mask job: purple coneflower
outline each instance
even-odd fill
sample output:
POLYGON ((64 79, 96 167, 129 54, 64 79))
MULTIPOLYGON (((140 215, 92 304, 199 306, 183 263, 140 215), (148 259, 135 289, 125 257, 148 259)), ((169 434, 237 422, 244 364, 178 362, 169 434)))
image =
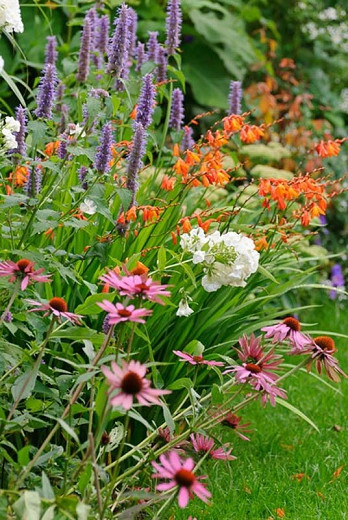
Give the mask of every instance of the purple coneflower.
POLYGON ((207 502, 211 495, 211 494, 199 480, 207 477, 202 476, 198 477, 193 473, 195 464, 192 458, 188 458, 183 461, 175 451, 171 451, 166 455, 164 454, 159 457, 161 464, 154 462, 152 464, 157 473, 153 474, 153 478, 167 479, 169 482, 160 484, 155 487, 159 491, 166 491, 175 488, 177 485, 179 489, 178 498, 178 503, 180 508, 185 508, 189 502, 189 498, 196 494, 202 501, 207 502))
POLYGON ((287 317, 280 323, 272 326, 264 327, 260 330, 266 332, 265 338, 273 338, 273 343, 279 342, 283 342, 285 340, 289 340, 292 345, 291 353, 293 354, 301 352, 307 344, 311 342, 309 337, 300 332, 301 328, 301 324, 296 318, 292 317, 287 317))
POLYGON ((57 41, 55 36, 47 36, 47 42, 45 50, 45 62, 44 60, 45 65, 49 64, 54 65, 56 65, 57 57, 58 57, 58 53, 56 49, 57 47, 57 41))
POLYGON ((180 0, 169 0, 167 6, 166 29, 167 35, 166 40, 166 44, 168 51, 169 55, 175 54, 177 48, 179 47, 181 39, 180 31, 181 31, 182 16, 181 9, 181 4, 180 0))
POLYGON ((161 297, 169 297, 171 293, 167 290, 167 286, 161 284, 146 275, 139 276, 141 275, 120 276, 112 270, 99 278, 111 287, 117 290, 122 296, 126 296, 130 298, 137 297, 164 305, 164 303, 161 299, 161 297))
POLYGON ((55 316, 60 323, 62 318, 64 318, 74 324, 81 325, 81 321, 80 320, 83 316, 74 313, 68 312, 68 307, 67 302, 63 298, 57 297, 53 297, 46 303, 41 302, 29 299, 25 301, 30 305, 35 307, 27 311, 30 312, 45 311, 44 317, 51 315, 55 316))
POLYGON ((242 92, 241 81, 231 81, 230 86, 229 99, 228 97, 229 107, 229 114, 234 114, 238 115, 241 114, 241 104, 242 92))
POLYGON ((51 64, 47 64, 43 70, 43 74, 38 87, 37 104, 37 108, 34 113, 37 117, 51 119, 52 117, 52 108, 56 93, 57 82, 57 78, 55 66, 51 64))
POLYGON ((109 321, 110 325, 115 325, 122 322, 129 321, 139 323, 145 323, 145 320, 143 318, 152 314, 151 310, 140 308, 136 309, 134 305, 130 305, 126 307, 120 303, 116 303, 115 305, 107 300, 103 300, 105 301, 96 304, 108 313, 109 321))
POLYGON ((42 268, 34 270, 34 262, 24 258, 15 263, 9 260, 9 261, 0 262, 0 276, 10 277, 8 282, 14 282, 18 280, 21 282, 20 287, 22 291, 26 289, 29 284, 36 282, 50 282, 51 280, 50 275, 44 275, 40 274, 45 270, 42 268))
POLYGON ((309 372, 314 361, 318 373, 321 374, 323 368, 330 379, 335 382, 339 382, 340 378, 338 374, 346 378, 347 376, 338 365, 338 361, 334 358, 334 354, 337 350, 334 341, 329 336, 320 336, 313 339, 312 345, 309 345, 311 353, 311 357, 306 368, 309 372))
POLYGON ((138 102, 135 121, 143 126, 144 130, 150 125, 152 121, 152 117, 154 109, 154 103, 156 91, 153 82, 153 74, 146 74, 143 78, 142 86, 138 102))
POLYGON ((211 458, 221 460, 234 460, 237 458, 231 455, 232 448, 227 443, 219 447, 215 447, 214 439, 198 434, 191 434, 190 437, 194 451, 203 455, 208 452, 211 458))
POLYGON ((169 123, 169 127, 175 130, 181 130, 184 118, 184 105, 183 107, 184 100, 184 96, 180 88, 174 88, 172 95, 172 101, 170 117, 169 123))
POLYGON ((119 391, 109 399, 112 406, 121 406, 126 410, 130 410, 135 399, 143 406, 161 405, 160 396, 171 393, 170 391, 151 388, 151 384, 149 380, 145 378, 147 369, 146 366, 137 361, 132 360, 128 363, 123 361, 122 367, 118 366, 116 362, 111 362, 111 371, 107 366, 102 366, 101 369, 106 378, 110 388, 109 393, 114 393, 114 391, 119 391))
POLYGON ((174 354, 186 361, 192 365, 199 365, 220 366, 224 366, 224 364, 225 363, 216 361, 203 359, 203 356, 195 355, 191 355, 182 351, 174 350, 174 354))
POLYGON ((221 419, 221 424, 230 428, 233 429, 240 438, 246 441, 250 441, 250 439, 243 434, 245 433, 249 433, 253 431, 248 428, 249 427, 251 423, 247 423, 241 424, 242 418, 231 412, 229 412, 221 419))
POLYGON ((100 144, 97 148, 95 156, 95 162, 94 162, 96 170, 100 173, 107 173, 110 168, 109 164, 112 158, 112 154, 111 149, 113 141, 112 126, 110 121, 103 126, 100 140, 100 144))

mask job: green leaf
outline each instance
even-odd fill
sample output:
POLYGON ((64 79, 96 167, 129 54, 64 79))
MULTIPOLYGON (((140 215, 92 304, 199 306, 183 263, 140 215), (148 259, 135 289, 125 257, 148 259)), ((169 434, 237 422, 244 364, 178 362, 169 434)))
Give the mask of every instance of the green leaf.
POLYGON ((184 351, 192 355, 198 356, 202 356, 203 353, 205 349, 205 347, 199 340, 195 339, 189 342, 185 347, 184 351))
POLYGON ((170 390, 178 390, 184 388, 185 388, 188 390, 189 390, 193 387, 193 383, 191 379, 187 378, 181 378, 171 383, 167 388, 170 390))
POLYGON ((40 520, 41 512, 41 499, 39 493, 35 491, 25 491, 22 495, 13 505, 13 509, 17 516, 18 520, 40 520))
POLYGON ((42 493, 42 497, 49 500, 53 500, 55 499, 55 495, 49 480, 47 476, 43 470, 42 475, 41 481, 42 493))
POLYGON ((63 419, 59 418, 55 418, 47 414, 47 416, 51 418, 51 419, 55 419, 70 436, 79 444, 79 439, 76 433, 75 432, 63 419))
POLYGON ((115 297, 115 293, 99 293, 88 296, 85 302, 81 304, 75 309, 75 313, 85 316, 97 314, 104 312, 102 308, 96 305, 104 300, 113 301, 114 297, 115 297))
POLYGON ((318 428, 312 420, 307 417, 304 413, 294 406, 292 405, 287 401, 286 401, 279 397, 276 397, 276 402, 282 406, 288 409, 305 421, 311 426, 318 432, 320 432, 318 428))
POLYGON ((42 520, 54 520, 55 518, 55 507, 54 505, 50 507, 49 507, 44 514, 41 519, 42 520))
POLYGON ((166 249, 163 245, 159 248, 157 258, 157 263, 159 271, 163 271, 165 269, 166 265, 166 249))
POLYGON ((279 284, 279 283, 273 275, 263 266, 259 264, 258 269, 259 272, 264 276, 272 281, 277 284, 279 284))
POLYGON ((132 194, 131 191, 125 188, 119 188, 115 190, 121 201, 121 205, 122 205, 124 211, 126 211, 128 210, 131 203, 132 198, 132 194))
POLYGON ((170 431, 171 435, 173 435, 175 431, 175 424, 172 416, 168 407, 164 402, 162 405, 164 419, 170 431))
POLYGON ((35 385, 38 373, 38 367, 35 367, 28 370, 16 379, 12 387, 11 388, 11 392, 15 402, 19 397, 20 400, 25 399, 30 395, 35 385))
POLYGON ((28 124, 28 129, 32 138, 32 147, 36 147, 39 144, 43 142, 45 137, 47 134, 47 126, 44 122, 40 121, 29 121, 28 124))
POLYGON ((23 467, 27 465, 29 462, 29 458, 30 446, 28 445, 20 449, 17 454, 17 460, 19 464, 23 467))
POLYGON ((91 508, 92 507, 82 502, 79 502, 76 507, 77 519, 78 520, 88 520, 89 514, 91 508))

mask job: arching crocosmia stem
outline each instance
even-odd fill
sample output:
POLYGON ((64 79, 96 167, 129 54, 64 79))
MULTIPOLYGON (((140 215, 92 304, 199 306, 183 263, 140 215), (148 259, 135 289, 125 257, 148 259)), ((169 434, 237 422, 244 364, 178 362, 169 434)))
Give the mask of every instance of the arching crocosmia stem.
POLYGON ((182 21, 181 2, 180 0, 169 0, 167 7, 166 30, 167 34, 166 41, 167 50, 169 55, 175 54, 177 48, 179 47, 181 39, 181 25, 182 21))
POLYGON ((92 39, 92 30, 90 17, 86 16, 82 33, 81 40, 79 56, 78 61, 78 69, 77 73, 76 78, 81 83, 86 81, 89 73, 89 64, 91 47, 92 39))

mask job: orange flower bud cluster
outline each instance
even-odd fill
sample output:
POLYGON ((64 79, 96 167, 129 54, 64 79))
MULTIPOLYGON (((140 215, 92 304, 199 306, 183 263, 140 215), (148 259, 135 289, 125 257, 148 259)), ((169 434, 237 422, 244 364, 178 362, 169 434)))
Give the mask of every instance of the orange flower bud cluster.
POLYGON ((331 140, 323 141, 323 140, 314 147, 316 151, 320 157, 325 158, 329 157, 336 156, 339 154, 341 145, 346 139, 337 139, 335 140, 331 140))

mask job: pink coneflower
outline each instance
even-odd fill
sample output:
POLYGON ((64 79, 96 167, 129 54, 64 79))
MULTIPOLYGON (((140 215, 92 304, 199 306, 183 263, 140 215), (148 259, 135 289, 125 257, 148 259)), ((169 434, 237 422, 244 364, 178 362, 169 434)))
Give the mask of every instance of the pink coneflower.
POLYGON ((276 382, 269 383, 264 380, 259 380, 255 379, 250 382, 251 386, 256 390, 262 392, 261 401, 264 406, 269 400, 271 405, 274 406, 276 405, 276 397, 280 397, 284 399, 288 399, 287 398, 286 392, 282 389, 276 386, 276 382))
POLYGON ((173 352, 179 357, 193 365, 202 364, 213 366, 224 366, 224 363, 222 362, 205 360, 202 356, 196 356, 180 351, 174 350, 173 352))
POLYGON ((314 361, 319 374, 322 374, 322 368, 324 368, 327 375, 333 382, 339 382, 340 378, 338 374, 346 378, 347 376, 338 365, 338 361, 334 358, 334 354, 337 350, 334 341, 329 336, 320 336, 313 339, 313 343, 308 347, 311 347, 311 358, 307 367, 309 372, 314 361))
POLYGON ((106 377, 110 388, 109 393, 118 390, 117 394, 110 398, 110 404, 113 406, 122 406, 125 410, 129 410, 133 405, 135 397, 141 405, 150 406, 153 404, 161 405, 159 396, 171 393, 171 391, 155 389, 150 387, 150 381, 144 377, 147 370, 146 366, 137 361, 132 360, 128 363, 122 361, 122 367, 119 367, 115 361, 111 362, 111 370, 105 366, 101 367, 102 371, 106 377))
MULTIPOLYGON (((169 427, 165 427, 164 429, 160 428, 158 430, 158 434, 160 438, 160 439, 164 441, 164 443, 168 443, 175 439, 175 438, 171 433, 169 427)), ((176 451, 180 454, 185 454, 185 452, 183 448, 190 444, 188 440, 183 440, 178 442, 172 449, 176 451)))
POLYGON ((222 419, 221 424, 235 430, 236 434, 242 439, 246 441, 250 441, 250 439, 244 435, 244 433, 248 433, 253 431, 248 428, 249 427, 251 423, 247 423, 241 424, 242 418, 233 413, 229 412, 222 419))
POLYGON ((183 461, 175 451, 170 451, 167 456, 163 454, 160 458, 161 465, 155 462, 152 462, 153 467, 158 472, 153 475, 154 478, 160 478, 169 479, 169 482, 157 485, 156 489, 159 491, 165 491, 179 486, 178 503, 180 508, 185 508, 195 493, 202 501, 207 502, 211 495, 211 493, 206 489, 205 485, 199 482, 200 479, 207 478, 202 476, 198 477, 192 471, 195 466, 193 459, 189 458, 183 461))
POLYGON ((291 353, 294 354, 299 353, 303 351, 305 346, 311 342, 311 339, 299 331, 301 330, 301 323, 295 318, 289 316, 283 320, 283 322, 272 326, 264 327, 260 330, 266 332, 265 338, 273 338, 273 343, 281 342, 288 339, 292 345, 291 353))
POLYGON ((164 303, 160 297, 166 296, 170 296, 171 293, 167 290, 167 286, 161 284, 146 275, 138 275, 120 276, 112 270, 99 278, 111 287, 116 289, 122 296, 128 296, 130 299, 136 296, 164 305, 164 303))
POLYGON ((126 307, 120 303, 116 303, 115 305, 107 300, 103 300, 103 302, 96 304, 108 313, 108 321, 110 325, 115 325, 121 322, 130 321, 140 323, 145 323, 143 317, 148 316, 153 312, 150 310, 139 308, 141 309, 136 309, 134 305, 130 305, 126 307))
POLYGON ((31 309, 27 312, 45 311, 44 317, 48 316, 49 314, 53 314, 57 319, 60 323, 62 318, 64 318, 69 321, 76 324, 80 325, 81 323, 80 318, 84 317, 83 316, 68 312, 68 307, 67 302, 62 298, 58 297, 54 297, 47 302, 49 303, 44 303, 33 300, 28 299, 27 302, 35 307, 31 309))
POLYGON ((22 281, 20 287, 23 292, 30 283, 37 282, 51 282, 50 275, 40 275, 45 270, 42 268, 34 270, 34 263, 27 259, 23 258, 16 262, 17 263, 10 261, 0 262, 0 276, 10 276, 9 281, 12 282, 18 280, 22 281))
POLYGON ((214 439, 198 434, 191 434, 190 437, 195 452, 202 454, 209 452, 209 454, 212 458, 222 460, 233 460, 237 458, 231 455, 232 448, 227 443, 222 446, 214 448, 214 439))

